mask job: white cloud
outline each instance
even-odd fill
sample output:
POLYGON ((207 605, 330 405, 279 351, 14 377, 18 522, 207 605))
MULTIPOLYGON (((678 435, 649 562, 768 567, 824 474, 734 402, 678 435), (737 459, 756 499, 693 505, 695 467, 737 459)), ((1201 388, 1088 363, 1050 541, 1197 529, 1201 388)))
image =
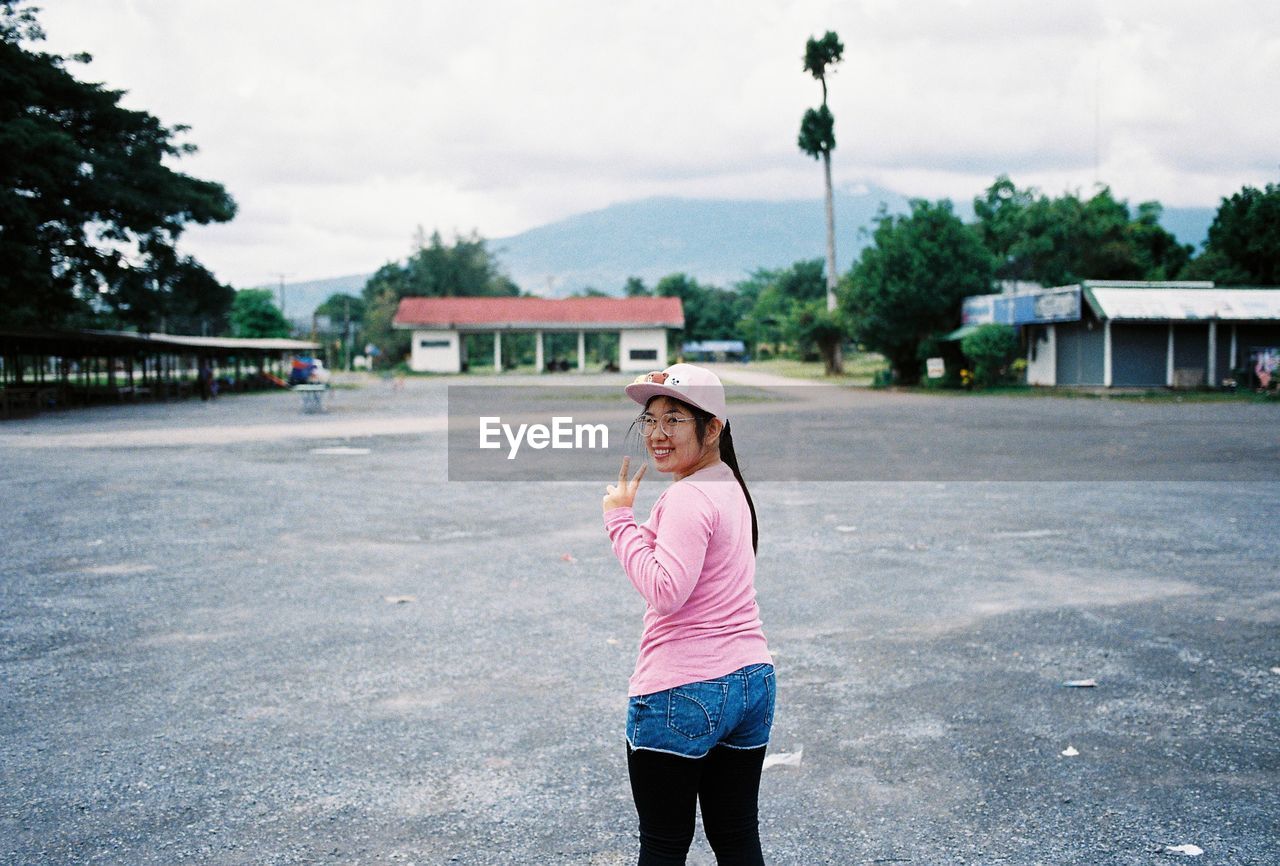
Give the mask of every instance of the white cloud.
POLYGON ((820 169, 795 149, 799 116, 820 99, 819 86, 800 69, 805 38, 834 28, 846 43, 846 59, 830 82, 839 143, 833 167, 838 183, 874 182, 911 195, 972 197, 1001 172, 1048 189, 1085 188, 1100 177, 1130 201, 1158 198, 1168 205, 1211 205, 1243 184, 1275 181, 1280 119, 1269 107, 1280 87, 1280 4, 1137 0, 1034 4, 1016 0, 698 2, 573 0, 421 3, 413 0, 372 0, 366 3, 58 0, 42 13, 52 50, 95 54, 84 75, 130 91, 126 104, 152 111, 168 124, 187 123, 200 153, 181 162, 182 170, 225 183, 242 206, 235 224, 190 229, 186 244, 221 276, 238 284, 262 283, 275 270, 310 278, 370 270, 405 251, 415 225, 503 236, 573 213, 643 196, 817 197, 820 169))

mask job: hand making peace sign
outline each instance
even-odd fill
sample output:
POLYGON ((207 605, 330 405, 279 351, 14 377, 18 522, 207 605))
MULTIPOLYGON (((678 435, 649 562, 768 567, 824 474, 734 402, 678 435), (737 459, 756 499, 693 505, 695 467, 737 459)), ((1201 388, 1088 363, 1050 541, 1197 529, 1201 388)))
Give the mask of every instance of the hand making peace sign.
POLYGON ((607 485, 607 492, 603 498, 603 512, 622 507, 632 507, 641 479, 648 467, 646 462, 629 481, 627 475, 629 468, 629 456, 624 456, 621 465, 618 483, 607 485))

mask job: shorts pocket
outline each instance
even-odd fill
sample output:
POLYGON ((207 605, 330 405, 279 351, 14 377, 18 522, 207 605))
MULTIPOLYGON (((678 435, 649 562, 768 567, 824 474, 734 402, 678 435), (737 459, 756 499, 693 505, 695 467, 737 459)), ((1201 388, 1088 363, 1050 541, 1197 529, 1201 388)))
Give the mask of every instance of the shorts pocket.
POLYGON ((776 684, 775 671, 771 670, 764 676, 764 682, 766 691, 767 705, 765 717, 765 725, 771 727, 773 723, 775 705, 776 701, 776 684))
POLYGON ((690 739, 706 737, 717 730, 724 712, 730 687, 726 682, 704 681, 683 685, 669 690, 668 714, 667 724, 671 730, 690 739))

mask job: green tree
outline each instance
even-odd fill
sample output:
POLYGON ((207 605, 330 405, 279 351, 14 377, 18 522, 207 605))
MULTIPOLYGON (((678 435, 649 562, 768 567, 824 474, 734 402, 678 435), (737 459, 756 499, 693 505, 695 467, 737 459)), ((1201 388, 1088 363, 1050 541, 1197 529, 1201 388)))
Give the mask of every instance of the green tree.
POLYGON ((410 332, 395 328, 393 323, 401 297, 392 288, 383 287, 372 297, 367 299, 364 323, 365 340, 378 347, 381 352, 376 359, 377 366, 393 366, 405 358, 410 352, 412 336, 410 332))
POLYGON ((1209 229, 1205 250, 1187 269, 1185 276, 1201 279, 1211 279, 1225 285, 1280 285, 1280 185, 1267 184, 1263 191, 1247 186, 1229 198, 1224 198, 1209 229))
MULTIPOLYGON (((827 236, 826 245, 827 310, 834 311, 837 306, 837 281, 833 193, 831 171, 831 152, 835 149, 834 118, 827 104, 827 76, 842 59, 844 47, 835 32, 829 30, 821 39, 811 38, 807 40, 804 61, 804 70, 821 83, 822 91, 822 103, 819 108, 807 110, 802 119, 798 142, 799 147, 805 154, 823 161, 827 236)), ((833 351, 824 351, 828 374, 842 372, 842 362, 840 348, 841 336, 835 340, 833 351)))
POLYGON ((351 357, 356 353, 356 347, 362 346, 363 326, 366 305, 364 298, 344 293, 333 293, 315 309, 315 315, 328 317, 331 323, 330 332, 339 334, 337 342, 341 352, 340 357, 343 367, 349 366, 351 357))
POLYGON ((847 333, 847 323, 839 310, 833 311, 827 310, 824 303, 818 299, 793 304, 784 323, 784 332, 788 340, 796 349, 802 359, 808 360, 815 356, 822 358, 829 371, 831 367, 830 354, 837 349, 847 333))
POLYGON ((645 297, 652 296, 652 292, 645 284, 641 278, 634 276, 628 277, 624 286, 624 296, 629 297, 645 297))
POLYGON ((231 321, 233 336, 243 338, 270 338, 289 337, 290 328, 281 311, 276 305, 273 292, 269 289, 245 289, 236 292, 231 309, 231 321))
POLYGON ((48 328, 125 323, 153 329, 189 314, 212 320, 226 313, 227 290, 190 259, 178 256, 173 249, 186 224, 228 221, 235 215, 235 204, 222 185, 176 172, 165 163, 195 151, 195 146, 176 141, 186 126, 165 127, 151 114, 121 107, 122 92, 78 80, 65 67, 69 60, 88 64, 88 54, 67 57, 29 49, 25 45, 45 38, 33 10, 18 0, 0 1, 0 150, 5 158, 0 163, 0 325, 23 328, 48 328))
POLYGON ((1119 279, 1148 280, 1171 279, 1181 271, 1190 257, 1191 247, 1182 245, 1158 223, 1163 209, 1157 201, 1139 204, 1136 218, 1131 219, 1128 203, 1115 199, 1109 188, 1104 186, 1086 200, 1071 192, 1052 200, 1033 188, 1019 189, 1003 174, 974 203, 980 236, 996 260, 996 276, 1001 279, 1034 281, 1049 285, 1060 285, 1088 279, 1119 279))
POLYGON ((1008 369, 1020 352, 1016 329, 1008 324, 988 323, 980 326, 961 340, 961 351, 973 364, 974 379, 979 386, 987 387, 998 384, 1006 378, 1008 369))
POLYGON ((684 328, 675 332, 675 339, 680 342, 739 338, 739 323, 745 310, 741 297, 734 291, 714 286, 700 284, 694 279, 682 273, 666 275, 655 285, 654 294, 660 297, 677 297, 681 299, 685 320, 684 328))
POLYGON ((844 309, 858 311, 851 324, 854 338, 872 350, 882 353, 890 362, 897 380, 908 385, 917 382, 920 374, 919 346, 940 331, 950 330, 958 319, 964 297, 990 292, 993 273, 992 258, 974 228, 964 225, 954 213, 950 201, 912 200, 910 214, 893 216, 882 210, 876 221, 872 245, 865 248, 845 283, 844 309))
POLYGON ((189 256, 179 256, 172 246, 147 243, 143 248, 145 258, 143 267, 124 269, 118 278, 112 300, 112 310, 97 317, 103 325, 135 328, 139 330, 177 334, 215 335, 225 333, 235 290, 219 281, 205 268, 189 256))
POLYGON ((404 264, 391 262, 384 265, 370 277, 363 290, 366 312, 364 319, 366 339, 383 350, 378 362, 385 365, 395 365, 409 352, 411 334, 393 327, 393 320, 401 299, 410 296, 439 297, 464 296, 518 296, 520 290, 502 271, 495 255, 488 248, 487 243, 476 231, 466 236, 456 236, 452 244, 446 244, 437 230, 427 237, 420 226, 415 237, 414 250, 404 264))
POLYGON ((1134 255, 1146 280, 1175 280, 1191 259, 1194 248, 1190 245, 1180 244, 1175 236, 1160 225, 1163 207, 1158 201, 1140 203, 1136 217, 1129 224, 1128 233, 1134 249, 1134 255))
POLYGON ((744 313, 741 322, 741 331, 750 343, 753 353, 758 354, 762 345, 771 346, 775 354, 785 340, 802 359, 821 352, 815 336, 821 331, 810 327, 816 320, 809 308, 816 307, 825 309, 824 300, 826 289, 822 259, 799 261, 783 269, 758 269, 746 280, 739 283, 736 287, 744 313))
POLYGON ((315 313, 322 316, 327 316, 336 324, 349 320, 356 323, 362 321, 365 310, 365 302, 364 298, 344 293, 334 293, 316 308, 315 313))

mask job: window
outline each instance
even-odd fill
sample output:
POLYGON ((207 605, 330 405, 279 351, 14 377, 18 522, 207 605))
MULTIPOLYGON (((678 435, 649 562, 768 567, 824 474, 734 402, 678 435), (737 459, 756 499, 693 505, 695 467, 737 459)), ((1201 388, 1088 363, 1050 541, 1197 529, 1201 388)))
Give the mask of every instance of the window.
POLYGON ((445 348, 449 348, 451 345, 450 341, 446 339, 442 340, 433 340, 423 339, 419 341, 419 348, 422 349, 445 348))
POLYGON ((657 361, 657 349, 632 349, 629 353, 629 358, 633 361, 650 360, 657 361))

